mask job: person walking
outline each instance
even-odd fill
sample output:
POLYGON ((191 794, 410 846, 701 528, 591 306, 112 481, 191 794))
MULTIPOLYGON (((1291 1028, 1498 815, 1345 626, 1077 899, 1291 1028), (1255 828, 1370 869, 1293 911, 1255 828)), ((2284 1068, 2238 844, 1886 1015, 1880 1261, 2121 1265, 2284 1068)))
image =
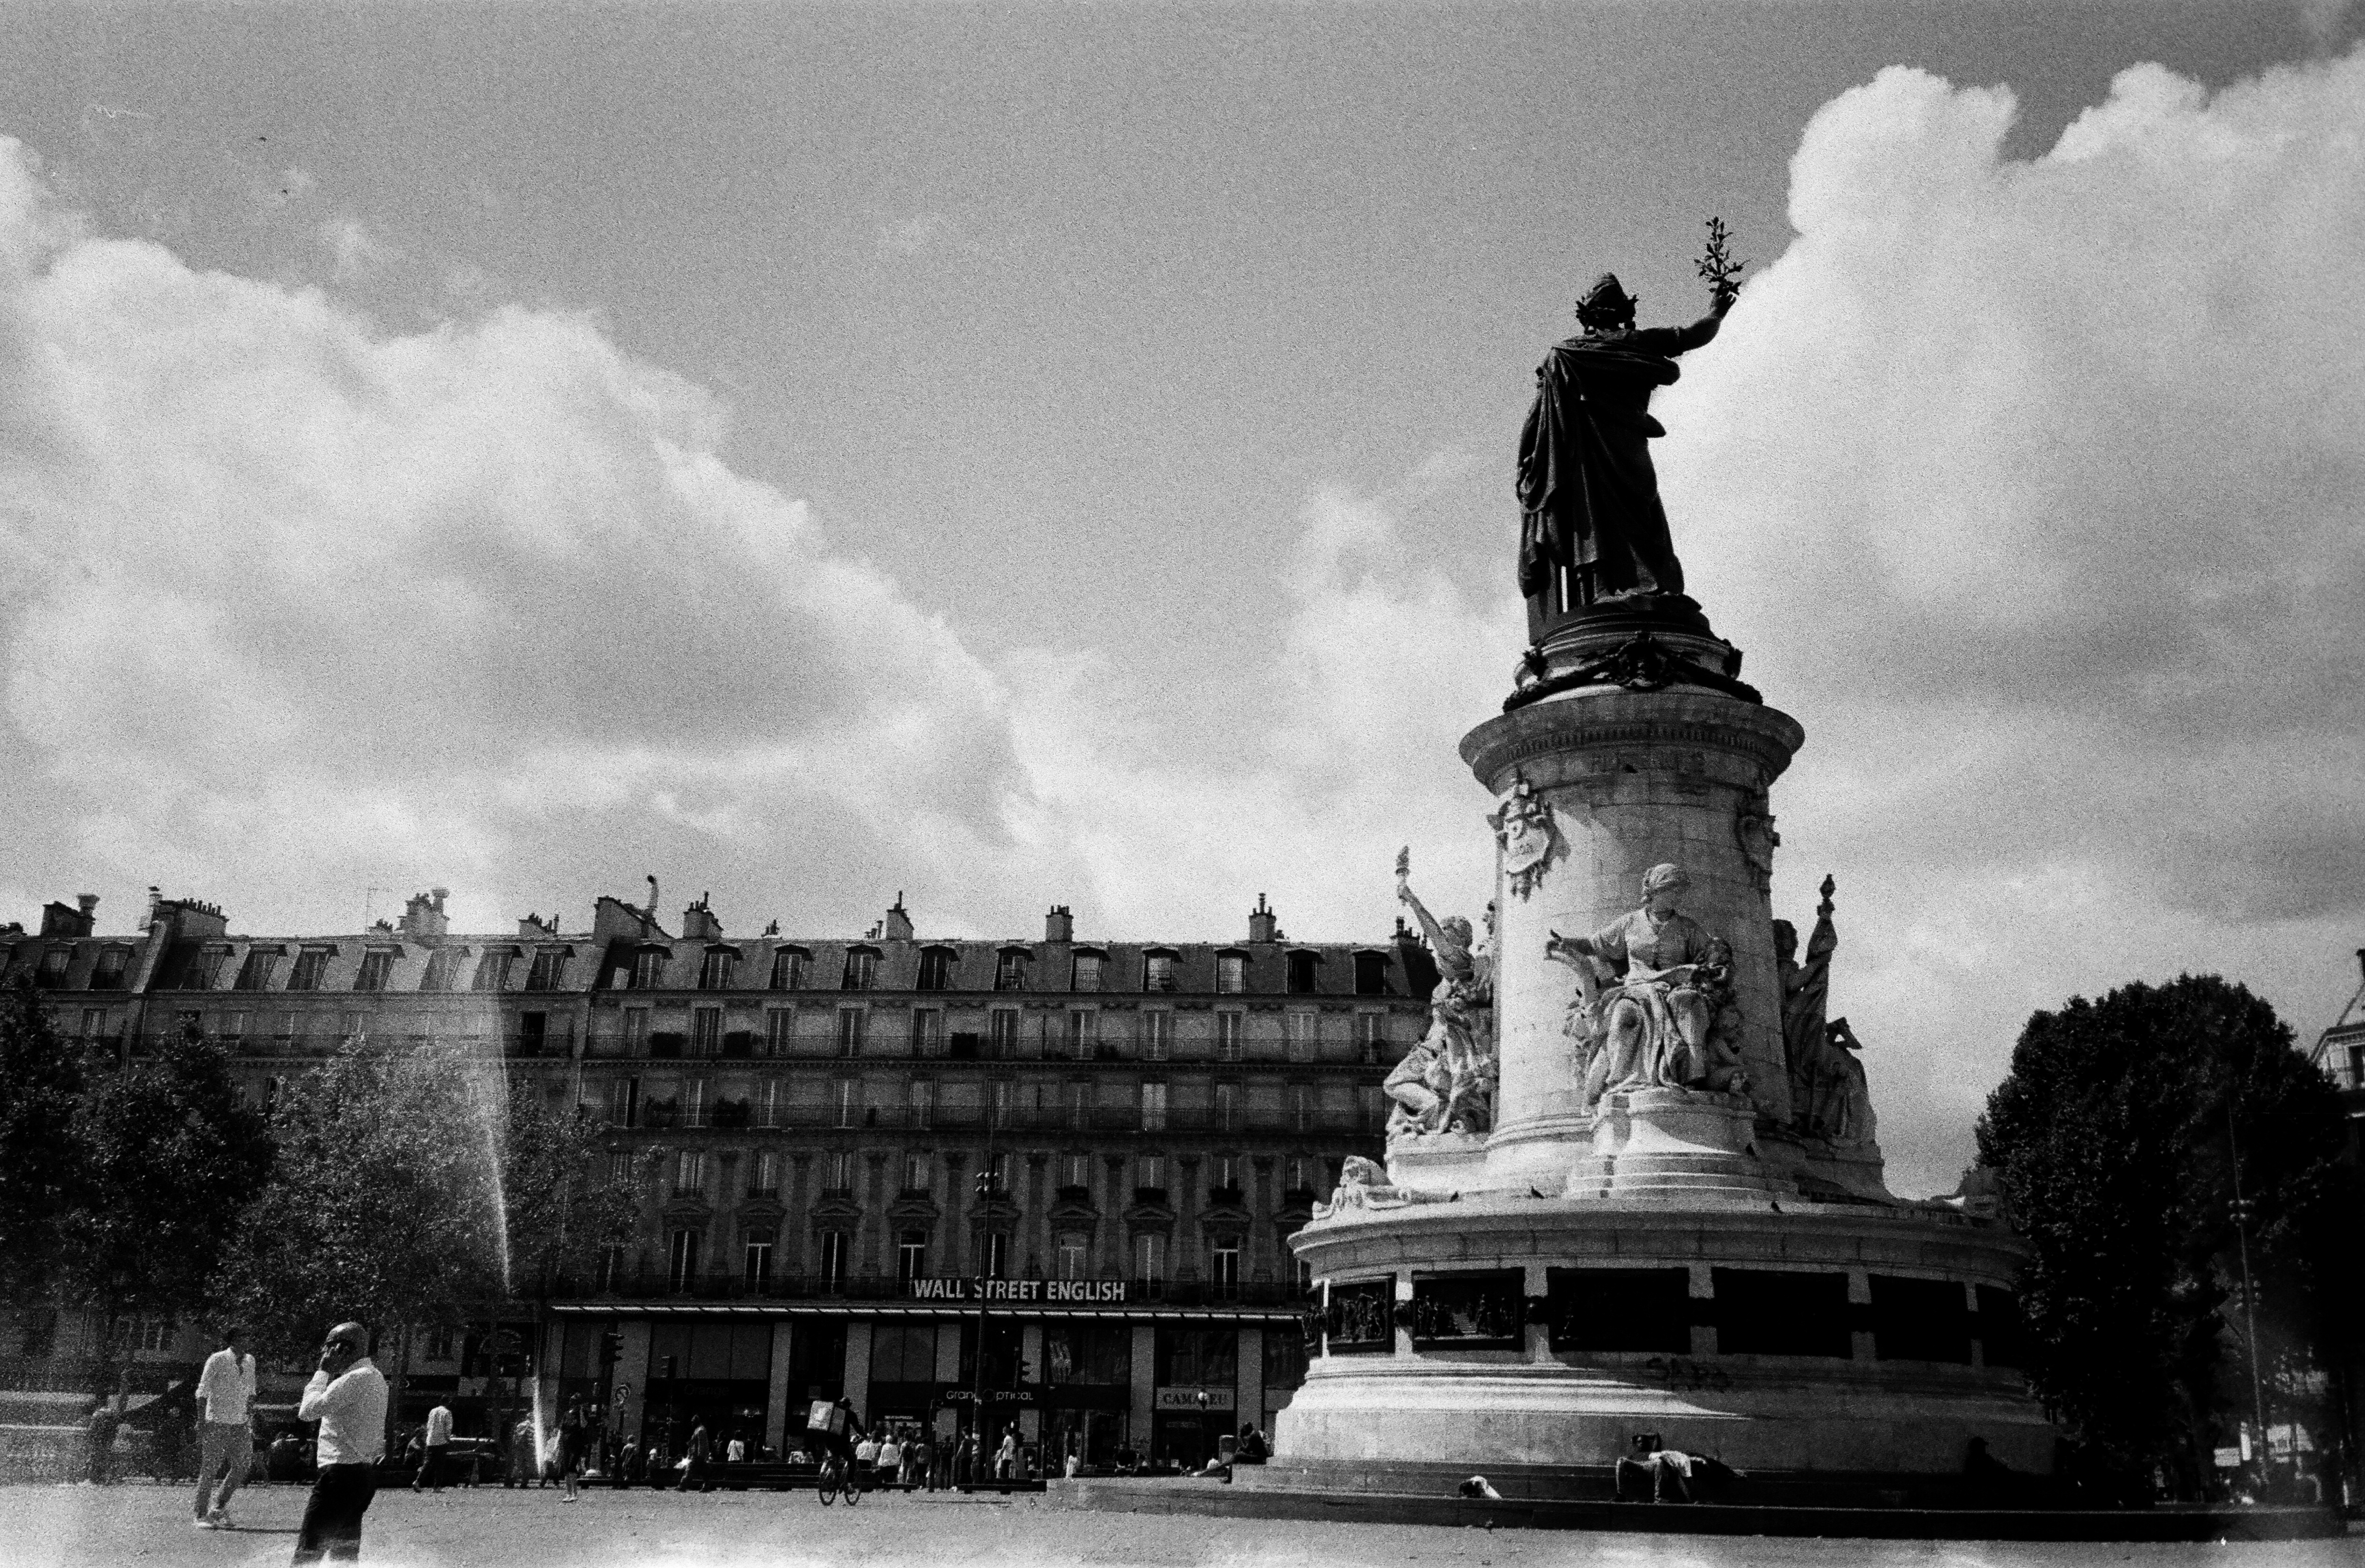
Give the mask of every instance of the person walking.
POLYGON ((1014 1479, 1018 1454, 1016 1428, 1006 1428, 1002 1443, 996 1452, 995 1470, 997 1479, 1006 1481, 1014 1479))
POLYGON ((246 1479, 252 1462, 251 1408, 256 1391, 256 1369, 244 1328, 233 1326, 224 1330, 222 1347, 210 1355, 202 1369, 196 1394, 200 1428, 200 1452, 193 1522, 200 1529, 231 1529, 229 1501, 246 1479), (220 1473, 219 1494, 215 1493, 215 1477, 220 1473))
POLYGON ((305 1507, 291 1563, 298 1566, 328 1560, 358 1562, 364 1516, 375 1494, 373 1466, 384 1454, 387 1394, 387 1381, 368 1356, 367 1332, 360 1323, 348 1321, 329 1331, 315 1372, 298 1402, 298 1419, 319 1422, 316 1448, 318 1476, 305 1507))
POLYGON ((563 1492, 562 1501, 578 1501, 577 1474, 583 1461, 585 1431, 581 1405, 577 1403, 570 1406, 562 1420, 558 1439, 558 1463, 563 1492))
POLYGON ((421 1463, 412 1484, 414 1493, 427 1487, 439 1495, 443 1486, 454 1414, 440 1400, 428 1415, 424 1428, 421 1463))
POLYGON ((694 1490, 702 1492, 708 1489, 707 1469, 712 1454, 712 1441, 702 1417, 695 1418, 689 1441, 688 1453, 689 1463, 679 1484, 679 1489, 685 1492, 694 1490))

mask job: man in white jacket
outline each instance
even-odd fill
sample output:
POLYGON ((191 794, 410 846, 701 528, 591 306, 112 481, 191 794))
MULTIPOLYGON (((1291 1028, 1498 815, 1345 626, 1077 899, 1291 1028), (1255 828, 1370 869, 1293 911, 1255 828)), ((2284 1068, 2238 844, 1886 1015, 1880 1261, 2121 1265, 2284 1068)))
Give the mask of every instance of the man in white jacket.
POLYGON ((234 1327, 223 1330, 223 1346, 205 1362, 196 1391, 200 1428, 200 1464, 195 1503, 196 1527, 207 1529, 232 1528, 228 1512, 230 1498, 247 1478, 252 1457, 251 1406, 256 1392, 255 1361, 248 1349, 246 1330, 234 1327), (219 1479, 219 1494, 214 1493, 217 1475, 219 1479))
POLYGON ((297 1417, 319 1422, 317 1450, 318 1477, 306 1506, 292 1562, 298 1566, 328 1560, 358 1561, 363 1518, 375 1494, 374 1464, 384 1454, 388 1384, 367 1355, 368 1335, 362 1324, 346 1321, 331 1329, 324 1342, 318 1368, 299 1400, 297 1417))

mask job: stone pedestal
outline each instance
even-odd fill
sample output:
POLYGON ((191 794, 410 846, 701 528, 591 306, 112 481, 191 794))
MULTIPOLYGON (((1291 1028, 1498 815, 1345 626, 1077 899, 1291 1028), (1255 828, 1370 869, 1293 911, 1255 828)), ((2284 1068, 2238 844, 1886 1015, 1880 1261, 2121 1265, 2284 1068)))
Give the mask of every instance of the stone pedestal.
POLYGON ((1591 1150, 1591 1119, 1581 1104, 1574 1041, 1564 1028, 1576 977, 1544 954, 1551 935, 1588 935, 1640 904, 1642 873, 1663 861, 1680 864, 1692 880, 1680 907, 1732 948, 1742 1025, 1741 1049, 1755 1114, 1773 1126, 1787 1126, 1791 1114, 1772 939, 1770 788, 1803 740, 1803 730, 1785 714, 1719 691, 1680 686, 1654 692, 1592 688, 1526 705, 1478 726, 1462 741, 1461 755, 1498 801, 1522 779, 1551 807, 1562 843, 1530 890, 1521 894, 1498 874, 1496 1009, 1500 1074, 1487 1173, 1489 1186, 1559 1191, 1591 1150))
POLYGON ((1668 1089, 1605 1094, 1594 1120, 1590 1155, 1577 1162, 1565 1187, 1567 1196, 1635 1198, 1664 1194, 1688 1202, 1712 1198, 1765 1204, 1776 1194, 1796 1193, 1795 1183, 1778 1178, 1757 1158, 1752 1139, 1757 1113, 1746 1096, 1668 1089))

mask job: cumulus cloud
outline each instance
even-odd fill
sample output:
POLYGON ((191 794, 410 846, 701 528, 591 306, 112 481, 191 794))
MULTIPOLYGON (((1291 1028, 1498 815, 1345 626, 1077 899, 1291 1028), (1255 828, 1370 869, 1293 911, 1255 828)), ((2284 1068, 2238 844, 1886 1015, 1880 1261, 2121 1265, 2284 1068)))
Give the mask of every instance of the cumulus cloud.
POLYGON ((1813 873, 1841 872, 1844 938, 1840 1005, 1875 1021, 1874 1086, 1890 1088, 1896 1135, 1953 1149, 2027 1009, 2136 976, 2221 968, 2274 989, 2295 979, 2293 948, 2342 952, 2365 902, 2365 719, 2352 648, 2365 583, 2365 325, 2347 274, 2365 232, 2365 54, 2245 81, 2214 95, 2157 65, 2131 68, 2039 158, 2002 157, 2013 96, 1895 68, 1824 106, 1792 161, 1792 245, 1746 290, 1720 341, 1664 398, 1662 470, 1698 591, 1772 700, 1808 722, 1810 745, 1780 792, 1794 919, 1807 913, 1813 873))

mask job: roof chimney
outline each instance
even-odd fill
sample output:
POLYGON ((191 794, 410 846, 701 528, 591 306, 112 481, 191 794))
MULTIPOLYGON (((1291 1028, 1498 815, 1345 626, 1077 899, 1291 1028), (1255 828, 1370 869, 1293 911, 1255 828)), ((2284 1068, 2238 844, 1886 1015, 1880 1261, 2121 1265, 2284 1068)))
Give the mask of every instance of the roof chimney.
POLYGON ((82 893, 77 896, 77 903, 82 913, 87 919, 95 919, 95 911, 100 901, 100 896, 94 893, 82 893))
POLYGON ((711 892, 702 892, 700 900, 687 906, 684 912, 682 932, 685 940, 720 940, 723 935, 722 923, 712 913, 710 905, 711 892))
POLYGON ((1271 943, 1277 939, 1277 915, 1268 907, 1265 895, 1261 891, 1256 908, 1251 913, 1250 919, 1250 933, 1249 939, 1250 943, 1271 943))
POLYGON ((1051 944, 1071 943, 1073 939, 1073 920, 1070 907, 1062 904, 1050 906, 1046 917, 1045 942, 1051 944))
POLYGON ((887 913, 884 923, 885 939, 899 941, 908 941, 913 939, 915 931, 904 906, 902 890, 899 890, 895 902, 887 913))

